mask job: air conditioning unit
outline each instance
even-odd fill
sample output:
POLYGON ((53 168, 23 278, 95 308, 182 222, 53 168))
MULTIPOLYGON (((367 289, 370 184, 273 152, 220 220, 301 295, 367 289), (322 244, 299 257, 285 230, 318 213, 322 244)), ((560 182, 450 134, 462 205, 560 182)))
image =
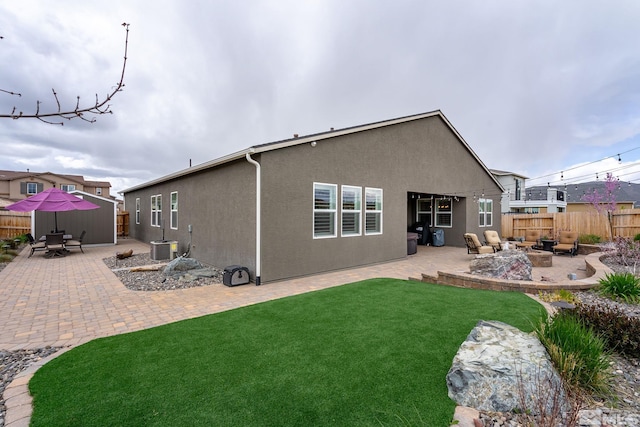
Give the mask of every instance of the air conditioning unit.
POLYGON ((177 251, 178 241, 150 241, 150 258, 153 260, 165 260, 174 259, 177 255, 177 251))

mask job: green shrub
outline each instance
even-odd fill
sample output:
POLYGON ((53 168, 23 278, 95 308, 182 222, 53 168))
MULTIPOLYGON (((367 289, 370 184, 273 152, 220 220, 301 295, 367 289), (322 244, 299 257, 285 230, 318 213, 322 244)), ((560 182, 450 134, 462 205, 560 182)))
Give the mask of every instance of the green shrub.
POLYGON ((568 384, 579 387, 590 392, 606 395, 610 392, 609 354, 606 350, 605 341, 590 328, 583 325, 577 318, 565 313, 560 313, 542 320, 536 328, 536 334, 547 350, 554 365, 562 377, 568 384))
POLYGON ((640 279, 633 274, 628 272, 624 273, 605 274, 605 278, 599 280, 600 285, 597 289, 603 294, 609 296, 615 299, 620 299, 630 303, 635 303, 640 301, 640 279))
POLYGON ((627 316, 622 310, 604 305, 593 305, 577 304, 575 309, 571 313, 586 326, 591 328, 596 331, 605 341, 607 348, 616 352, 636 358, 640 360, 640 318, 627 316))
POLYGON ((576 298, 572 292, 568 290, 564 289, 560 289, 552 292, 545 292, 539 291, 538 295, 541 300, 546 302, 565 301, 571 303, 576 302, 576 298))
POLYGON ((635 235, 633 240, 636 241, 640 241, 640 233, 635 235))
POLYGON ((593 234, 584 234, 579 236, 579 243, 582 244, 594 244, 601 243, 601 237, 597 235, 593 234))

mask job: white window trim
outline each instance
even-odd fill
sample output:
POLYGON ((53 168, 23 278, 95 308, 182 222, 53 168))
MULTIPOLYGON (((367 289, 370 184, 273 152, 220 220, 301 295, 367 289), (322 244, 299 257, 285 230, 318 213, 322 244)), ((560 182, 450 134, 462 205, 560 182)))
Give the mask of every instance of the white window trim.
POLYGON ((493 205, 494 207, 493 199, 488 199, 482 198, 478 200, 478 205, 479 209, 478 210, 479 214, 478 219, 479 223, 479 227, 484 228, 493 226, 492 222, 493 218, 493 205), (486 207, 486 202, 490 202, 491 206, 491 210, 483 210, 483 206, 486 207), (480 217, 482 216, 484 220, 484 225, 480 225, 480 217), (487 217, 491 220, 487 222, 487 217))
POLYGON ((340 217, 341 221, 341 237, 347 237, 362 236, 362 187, 347 185, 341 185, 341 197, 340 201, 341 211, 340 217), (355 214, 358 224, 358 229, 355 233, 350 231, 345 233, 343 227, 344 215, 345 213, 350 214, 355 214), (357 204, 357 209, 344 209, 344 198, 345 190, 350 191, 356 192, 357 204))
POLYGON ((431 198, 419 198, 417 199, 416 200, 416 220, 415 218, 416 223, 420 223, 420 214, 424 215, 428 214, 430 219, 428 226, 433 227, 434 217, 433 210, 434 212, 433 205, 433 199, 431 198), (420 208, 420 202, 422 201, 428 201, 430 207, 430 211, 422 211, 418 208, 420 208))
POLYGON ((379 235, 383 234, 383 212, 384 208, 383 195, 383 189, 377 188, 365 187, 364 206, 365 204, 365 218, 364 223, 365 235, 379 235), (371 210, 367 209, 366 203, 367 193, 372 192, 379 193, 380 199, 380 210, 371 210), (379 214, 380 227, 380 231, 367 231, 366 224, 366 218, 367 214, 379 214))
POLYGON ((136 198, 135 201, 135 222, 136 224, 140 224, 140 212, 141 214, 140 208, 141 204, 140 203, 140 198, 136 198))
POLYGON ((323 183, 319 182, 314 182, 313 185, 312 210, 313 214, 312 221, 312 234, 314 239, 319 239, 336 238, 337 236, 338 201, 337 186, 336 184, 323 183), (334 202, 334 209, 316 209, 315 202, 315 198, 316 190, 317 186, 325 186, 333 188, 334 202), (315 219, 316 213, 333 213, 333 227, 334 233, 330 235, 316 235, 315 228, 315 219))
POLYGON ((38 183, 32 182, 27 182, 26 185, 26 194, 33 195, 33 194, 37 194, 38 183), (35 190, 34 192, 30 192, 29 189, 30 186, 32 186, 36 189, 35 190))
POLYGON ((151 227, 162 227, 162 194, 151 195, 151 227), (156 204, 156 208, 158 205, 158 201, 160 201, 159 206, 160 204, 160 209, 154 209, 154 204, 153 202, 155 198, 156 204))
POLYGON ((434 227, 443 228, 453 228, 453 204, 451 198, 443 197, 439 198, 435 199, 435 204, 434 208, 435 212, 434 217, 434 227), (438 207, 438 200, 450 200, 451 211, 447 211, 439 212, 438 207), (440 224, 438 221, 438 214, 445 214, 449 215, 450 219, 450 223, 447 225, 440 224))
POLYGON ((175 191, 170 193, 170 228, 176 230, 178 229, 178 197, 178 193, 179 192, 175 191), (173 223, 173 216, 174 211, 176 214, 176 224, 173 223), (174 210, 173 200, 173 196, 174 194, 176 198, 175 208, 174 210))

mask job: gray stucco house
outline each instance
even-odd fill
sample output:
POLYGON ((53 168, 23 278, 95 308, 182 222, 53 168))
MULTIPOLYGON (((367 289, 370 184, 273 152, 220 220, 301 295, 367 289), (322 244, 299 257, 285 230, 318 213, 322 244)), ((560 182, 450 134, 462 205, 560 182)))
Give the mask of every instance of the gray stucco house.
POLYGON ((432 228, 444 230, 446 245, 464 246, 463 234, 491 228, 500 232, 499 203, 503 189, 483 163, 440 111, 425 113, 255 146, 136 186, 123 191, 126 209, 130 212, 130 236, 142 241, 164 239, 178 242, 179 253, 186 252, 203 262, 222 268, 231 265, 247 266, 256 284, 399 259, 407 258, 407 231, 417 223, 427 222, 432 228))

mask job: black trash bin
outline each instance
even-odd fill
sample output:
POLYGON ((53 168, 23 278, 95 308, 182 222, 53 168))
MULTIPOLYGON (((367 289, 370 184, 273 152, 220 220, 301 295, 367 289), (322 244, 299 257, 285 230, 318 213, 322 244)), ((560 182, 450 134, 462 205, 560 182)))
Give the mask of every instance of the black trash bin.
POLYGON ((419 235, 416 233, 408 232, 407 235, 407 255, 412 255, 417 253, 417 243, 419 235))

